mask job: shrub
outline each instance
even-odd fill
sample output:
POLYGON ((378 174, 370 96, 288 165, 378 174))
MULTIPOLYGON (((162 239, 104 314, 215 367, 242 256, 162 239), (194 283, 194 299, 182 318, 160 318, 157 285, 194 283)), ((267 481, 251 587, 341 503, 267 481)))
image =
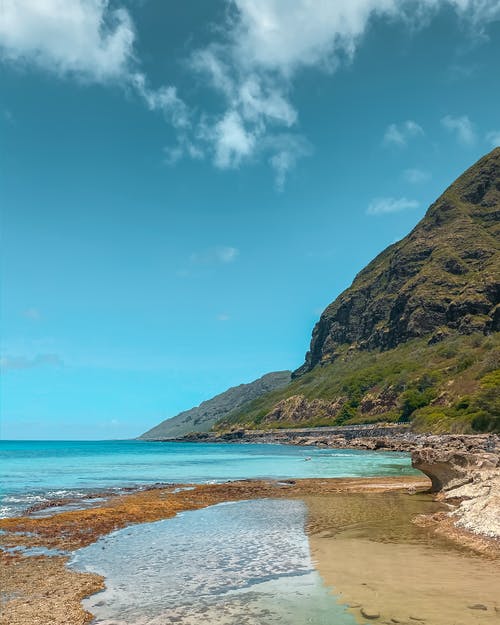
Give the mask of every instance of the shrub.
POLYGON ((414 389, 410 389, 404 392, 401 397, 402 400, 400 422, 408 422, 414 411, 428 405, 436 395, 431 387, 424 390, 414 389))
POLYGON ((461 355, 456 365, 455 370, 458 373, 462 372, 470 367, 470 366, 474 364, 474 359, 470 354, 464 353, 466 354, 461 355))
POLYGON ((472 419, 471 425, 473 430, 477 432, 483 432, 500 433, 500 415, 496 415, 489 414, 484 411, 479 411, 472 419))
POLYGON ((356 418, 357 412, 355 408, 349 405, 345 404, 341 409, 335 419, 335 424, 340 425, 351 419, 356 418))

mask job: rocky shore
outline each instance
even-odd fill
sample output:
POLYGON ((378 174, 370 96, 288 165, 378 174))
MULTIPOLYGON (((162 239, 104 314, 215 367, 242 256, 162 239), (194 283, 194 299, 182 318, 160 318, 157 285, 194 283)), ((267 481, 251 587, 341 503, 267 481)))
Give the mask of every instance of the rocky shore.
POLYGON ((413 432, 408 425, 377 425, 273 430, 236 430, 220 434, 216 433, 192 434, 181 439, 187 441, 289 444, 330 448, 390 451, 411 453, 413 466, 429 477, 432 484, 431 491, 435 493, 438 499, 448 504, 450 510, 418 522, 435 524, 437 530, 473 547, 488 551, 488 541, 494 541, 495 550, 500 549, 500 437, 496 434, 465 435, 443 434, 426 434, 413 432))
POLYGON ((103 589, 104 581, 101 576, 91 573, 79 573, 65 567, 71 552, 96 541, 101 537, 131 524, 151 522, 172 517, 181 512, 198 509, 224 502, 263 498, 303 498, 310 495, 327 496, 342 493, 379 493, 424 491, 429 485, 426 477, 401 477, 308 479, 281 481, 245 480, 220 484, 208 484, 186 487, 174 486, 144 490, 111 498, 92 508, 60 512, 48 517, 24 517, 0 519, 0 574, 2 606, 0 617, 0 625, 86 625, 93 620, 93 615, 83 609, 81 599, 103 589), (53 550, 51 555, 27 555, 32 548, 53 550), (52 555, 56 549, 61 555, 52 555))

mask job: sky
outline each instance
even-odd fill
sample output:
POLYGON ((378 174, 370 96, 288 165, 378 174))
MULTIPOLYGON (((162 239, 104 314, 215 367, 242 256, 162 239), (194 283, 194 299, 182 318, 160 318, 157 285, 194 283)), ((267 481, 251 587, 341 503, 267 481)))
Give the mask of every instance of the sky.
POLYGON ((4 0, 0 5, 0 201, 2 218, 1 315, 1 436, 7 439, 93 439, 134 437, 161 421, 237 384, 250 381, 270 371, 296 368, 302 364, 313 326, 321 312, 377 253, 409 232, 443 190, 467 167, 500 143, 500 0, 230 0, 167 2, 158 0, 4 0))

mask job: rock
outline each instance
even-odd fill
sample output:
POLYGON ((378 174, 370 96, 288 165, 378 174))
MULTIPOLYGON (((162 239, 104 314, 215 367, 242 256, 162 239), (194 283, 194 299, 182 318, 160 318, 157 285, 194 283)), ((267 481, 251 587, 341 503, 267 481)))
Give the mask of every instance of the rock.
POLYGON ((478 610, 487 611, 487 607, 483 604, 472 604, 474 605, 469 605, 468 608, 472 610, 478 610))
POLYGON ((377 610, 372 607, 366 607, 362 606, 360 610, 361 615, 365 618, 371 620, 375 620, 379 618, 380 618, 380 614, 377 610))
POLYGON ((500 148, 496 148, 458 178, 429 209, 424 217, 408 235, 382 252, 357 275, 352 285, 325 309, 313 330, 310 348, 303 366, 293 374, 298 377, 320 365, 334 361, 342 352, 342 346, 349 345, 357 350, 390 349, 413 338, 429 336, 429 342, 437 342, 451 330, 466 335, 473 331, 490 332, 498 325, 498 248, 494 240, 500 200, 500 148), (477 281, 478 270, 483 277, 477 281))
POLYGON ((473 481, 473 472, 480 469, 495 469, 499 463, 498 453, 473 453, 440 447, 427 447, 422 449, 417 449, 412 454, 412 465, 424 473, 431 479, 433 492, 444 490, 451 490, 457 488, 473 481))
POLYGON ((495 435, 475 437, 458 437, 453 448, 448 444, 435 445, 414 450, 412 454, 412 465, 430 477, 433 491, 441 491, 438 497, 454 503, 455 509, 445 516, 452 519, 456 527, 465 529, 473 534, 500 540, 500 439, 495 435))

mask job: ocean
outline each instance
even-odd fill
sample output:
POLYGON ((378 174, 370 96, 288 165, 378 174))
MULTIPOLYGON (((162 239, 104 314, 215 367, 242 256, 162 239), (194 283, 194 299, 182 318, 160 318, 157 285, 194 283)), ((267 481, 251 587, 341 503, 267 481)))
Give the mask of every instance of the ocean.
POLYGON ((267 444, 197 443, 151 442, 132 440, 117 441, 0 441, 1 491, 0 517, 18 515, 28 507, 54 499, 73 497, 84 502, 94 492, 106 489, 117 491, 125 488, 162 483, 206 483, 249 478, 276 478, 281 479, 327 477, 393 476, 414 474, 408 454, 310 448, 267 444))

